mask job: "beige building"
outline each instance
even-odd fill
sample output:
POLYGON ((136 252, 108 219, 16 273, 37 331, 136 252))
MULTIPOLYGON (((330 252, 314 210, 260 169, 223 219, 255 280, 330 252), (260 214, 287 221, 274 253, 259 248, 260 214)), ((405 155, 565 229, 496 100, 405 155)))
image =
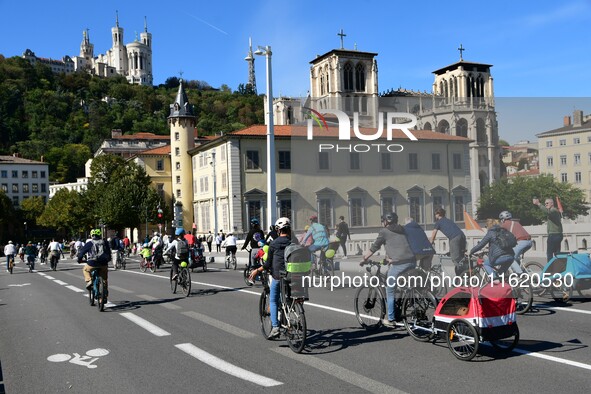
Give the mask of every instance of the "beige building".
POLYGON ((538 134, 540 172, 553 175, 560 182, 571 183, 585 191, 587 201, 591 201, 591 115, 584 115, 582 110, 575 110, 571 121, 571 116, 565 116, 562 127, 538 134))

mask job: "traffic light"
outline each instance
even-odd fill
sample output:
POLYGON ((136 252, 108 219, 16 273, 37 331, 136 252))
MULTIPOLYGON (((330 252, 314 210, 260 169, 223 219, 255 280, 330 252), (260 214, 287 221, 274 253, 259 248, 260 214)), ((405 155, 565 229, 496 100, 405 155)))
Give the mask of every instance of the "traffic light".
POLYGON ((162 209, 158 209, 158 211, 157 216, 159 221, 161 221, 163 217, 163 213, 162 209))

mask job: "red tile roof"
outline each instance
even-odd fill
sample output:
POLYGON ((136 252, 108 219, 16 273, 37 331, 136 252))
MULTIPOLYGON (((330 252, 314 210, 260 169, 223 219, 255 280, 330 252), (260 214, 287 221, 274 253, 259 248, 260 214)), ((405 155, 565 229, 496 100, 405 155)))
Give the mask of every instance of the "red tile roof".
POLYGON ((114 139, 137 140, 139 139, 150 140, 170 140, 170 135, 157 135, 153 133, 143 132, 142 132, 134 134, 128 135, 115 136, 111 138, 114 139))
POLYGON ((523 171, 523 170, 516 173, 507 175, 507 177, 524 176, 530 176, 539 175, 540 173, 539 169, 530 169, 532 170, 523 171))
POLYGON ((171 146, 170 145, 166 145, 166 146, 159 147, 142 151, 137 153, 136 156, 141 155, 166 155, 170 154, 171 150, 171 146))

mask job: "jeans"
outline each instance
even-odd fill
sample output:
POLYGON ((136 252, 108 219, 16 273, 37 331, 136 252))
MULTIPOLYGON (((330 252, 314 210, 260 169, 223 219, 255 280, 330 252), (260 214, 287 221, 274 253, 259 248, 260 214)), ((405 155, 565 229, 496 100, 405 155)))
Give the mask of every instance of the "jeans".
POLYGON ((271 317, 272 327, 279 327, 278 312, 278 306, 280 302, 280 290, 281 292, 280 284, 280 280, 272 278, 270 286, 270 313, 271 317))
POLYGON ((466 238, 463 233, 449 240, 449 246, 450 256, 455 266, 459 264, 463 257, 463 255, 466 250, 466 238))
POLYGON ((547 261, 549 261, 553 258, 555 254, 560 252, 561 241, 563 240, 563 235, 561 234, 550 234, 548 235, 547 244, 547 261))
POLYGON ((511 269, 514 273, 521 274, 523 271, 520 266, 521 262, 521 255, 532 247, 532 240, 519 240, 513 250, 514 252, 514 261, 511 265, 511 269))
MULTIPOLYGON (((498 274, 505 273, 514 260, 514 256, 508 255, 502 255, 495 260, 494 264, 495 268, 496 266, 498 274)), ((490 263, 490 259, 486 258, 484 262, 484 267, 489 275, 495 273, 495 271, 493 268, 493 264, 490 263)))
POLYGON ((417 262, 413 260, 405 260, 396 264, 390 264, 390 267, 387 273, 386 294, 387 302, 388 320, 395 321, 395 298, 396 278, 406 271, 410 269, 415 268, 417 262))

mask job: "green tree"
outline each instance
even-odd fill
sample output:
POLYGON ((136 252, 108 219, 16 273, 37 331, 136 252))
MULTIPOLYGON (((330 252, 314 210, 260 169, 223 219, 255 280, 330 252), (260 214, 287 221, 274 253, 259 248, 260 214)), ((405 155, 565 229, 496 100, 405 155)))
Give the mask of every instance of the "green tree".
POLYGON ((0 192, 0 240, 6 242, 7 238, 14 236, 14 232, 10 229, 14 229, 16 221, 16 213, 13 206, 12 202, 2 189, 0 192))
POLYGON ((89 229, 92 224, 92 221, 89 215, 87 202, 82 195, 72 190, 62 189, 57 191, 53 198, 47 203, 43 212, 38 218, 37 223, 42 226, 55 229, 65 235, 76 235, 89 229))
POLYGON ((45 208, 45 204, 40 196, 36 196, 32 197, 26 198, 21 202, 21 207, 23 218, 27 220, 27 222, 32 224, 36 224, 37 220, 42 214, 45 208))
POLYGON ((589 207, 585 199, 583 191, 571 184, 557 182, 553 176, 545 174, 538 177, 527 177, 517 176, 510 179, 502 179, 485 188, 481 196, 477 213, 478 219, 497 218, 500 212, 506 210, 510 211, 515 218, 520 218, 522 225, 535 225, 540 224, 546 220, 546 215, 536 206, 532 204, 532 199, 537 196, 540 200, 559 197, 564 209, 563 217, 573 219, 580 215, 587 216, 589 207))

